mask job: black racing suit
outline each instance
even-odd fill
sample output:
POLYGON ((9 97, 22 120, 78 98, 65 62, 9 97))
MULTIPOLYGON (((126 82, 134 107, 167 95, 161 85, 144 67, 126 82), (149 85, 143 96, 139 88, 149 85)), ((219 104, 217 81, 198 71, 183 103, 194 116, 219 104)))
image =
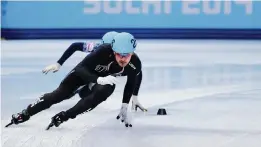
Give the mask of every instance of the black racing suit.
POLYGON ((142 77, 141 68, 141 62, 139 58, 134 52, 129 63, 126 67, 120 67, 116 61, 113 51, 110 44, 104 44, 99 46, 98 46, 96 50, 88 55, 66 76, 57 89, 56 88, 53 92, 44 94, 36 103, 30 104, 27 108, 28 114, 31 116, 37 113, 50 107, 54 104, 56 104, 66 99, 70 98, 79 87, 86 85, 93 85, 91 89, 89 89, 88 94, 83 98, 73 107, 66 111, 67 116, 70 118, 75 118, 79 114, 93 109, 102 102, 106 100, 113 92, 115 88, 115 85, 103 85, 97 84, 98 77, 104 77, 109 75, 120 76, 127 76, 127 81, 124 90, 123 98, 122 103, 129 103, 131 96, 139 91, 139 89, 142 77))

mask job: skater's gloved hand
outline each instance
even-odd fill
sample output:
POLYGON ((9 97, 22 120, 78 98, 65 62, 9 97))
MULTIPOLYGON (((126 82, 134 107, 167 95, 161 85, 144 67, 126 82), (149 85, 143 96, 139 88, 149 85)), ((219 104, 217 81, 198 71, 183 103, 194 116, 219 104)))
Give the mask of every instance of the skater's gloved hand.
POLYGON ((100 77, 97 79, 97 83, 101 85, 105 85, 108 84, 112 85, 118 83, 118 79, 115 77, 110 75, 105 77, 100 77))
POLYGON ((53 73, 56 72, 60 69, 61 65, 58 63, 54 63, 56 64, 52 64, 45 67, 42 71, 42 72, 46 74, 50 71, 53 71, 53 73))
POLYGON ((121 119, 121 122, 124 122, 126 127, 132 127, 131 121, 130 120, 130 116, 128 114, 128 104, 127 103, 123 103, 121 108, 120 112, 116 118, 117 119, 121 119))
POLYGON ((133 111, 137 111, 137 107, 138 108, 142 111, 145 112, 148 110, 142 106, 138 100, 138 97, 134 95, 132 97, 132 109, 133 111))

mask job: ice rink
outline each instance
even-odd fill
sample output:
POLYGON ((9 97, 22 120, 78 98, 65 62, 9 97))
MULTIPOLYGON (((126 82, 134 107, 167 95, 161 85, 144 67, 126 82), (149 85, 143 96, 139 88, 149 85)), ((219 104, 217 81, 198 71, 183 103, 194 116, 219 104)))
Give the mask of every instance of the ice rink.
POLYGON ((1 147, 106 147, 110 146, 117 147, 261 147, 261 41, 217 41, 213 40, 207 41, 193 40, 139 40, 137 48, 137 52, 143 62, 143 82, 140 90, 139 99, 142 104, 148 108, 148 112, 131 112, 133 128, 127 128, 116 119, 120 107, 126 78, 122 77, 121 82, 116 88, 115 93, 105 102, 92 111, 79 116, 75 119, 67 121, 58 128, 52 128, 48 131, 45 130, 53 115, 72 106, 79 100, 78 96, 53 106, 49 109, 34 116, 27 122, 20 125, 13 125, 8 128, 4 127, 10 120, 12 114, 20 111, 46 92, 50 92, 56 88, 65 76, 86 54, 78 52, 71 56, 57 73, 42 74, 41 70, 46 66, 56 62, 63 52, 72 42, 81 40, 37 40, 33 41, 2 41, 1 49, 1 147), (167 109, 167 115, 163 116, 156 115, 158 108, 163 108, 167 109))

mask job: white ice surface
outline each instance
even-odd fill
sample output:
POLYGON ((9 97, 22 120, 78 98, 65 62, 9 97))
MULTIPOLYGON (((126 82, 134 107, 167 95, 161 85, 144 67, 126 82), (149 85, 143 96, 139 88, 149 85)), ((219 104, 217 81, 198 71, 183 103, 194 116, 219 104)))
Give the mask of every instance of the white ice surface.
MULTIPOLYGON (((143 62, 144 77, 139 96, 140 102, 149 109, 148 113, 131 112, 133 128, 127 128, 115 119, 121 104, 122 87, 118 86, 114 94, 105 102, 100 105, 94 110, 78 117, 63 124, 58 128, 52 128, 48 131, 44 130, 50 121, 51 116, 74 105, 80 99, 76 96, 34 116, 26 123, 8 128, 3 126, 10 121, 10 115, 21 110, 42 94, 55 88, 71 68, 83 58, 84 54, 77 52, 67 61, 59 72, 55 74, 41 75, 41 69, 45 66, 55 62, 66 48, 76 40, 58 41, 42 40, 44 41, 2 41, 1 50, 1 123, 1 146, 6 147, 105 147, 111 146, 116 147, 172 147, 176 146, 182 147, 261 147, 261 141, 261 106, 261 65, 261 42, 255 41, 160 41, 156 40, 150 41, 144 40, 139 43, 138 53, 143 62), (155 115, 160 107, 166 108, 168 115, 164 116, 155 115)), ((126 78, 122 78, 121 86, 125 84, 126 78)))

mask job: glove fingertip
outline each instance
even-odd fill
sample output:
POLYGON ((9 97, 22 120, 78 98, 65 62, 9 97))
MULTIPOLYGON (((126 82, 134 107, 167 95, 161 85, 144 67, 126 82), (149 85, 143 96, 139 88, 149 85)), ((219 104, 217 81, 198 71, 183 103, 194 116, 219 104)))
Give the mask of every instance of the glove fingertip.
POLYGON ((120 117, 119 114, 116 118, 117 119, 121 118, 120 117))

